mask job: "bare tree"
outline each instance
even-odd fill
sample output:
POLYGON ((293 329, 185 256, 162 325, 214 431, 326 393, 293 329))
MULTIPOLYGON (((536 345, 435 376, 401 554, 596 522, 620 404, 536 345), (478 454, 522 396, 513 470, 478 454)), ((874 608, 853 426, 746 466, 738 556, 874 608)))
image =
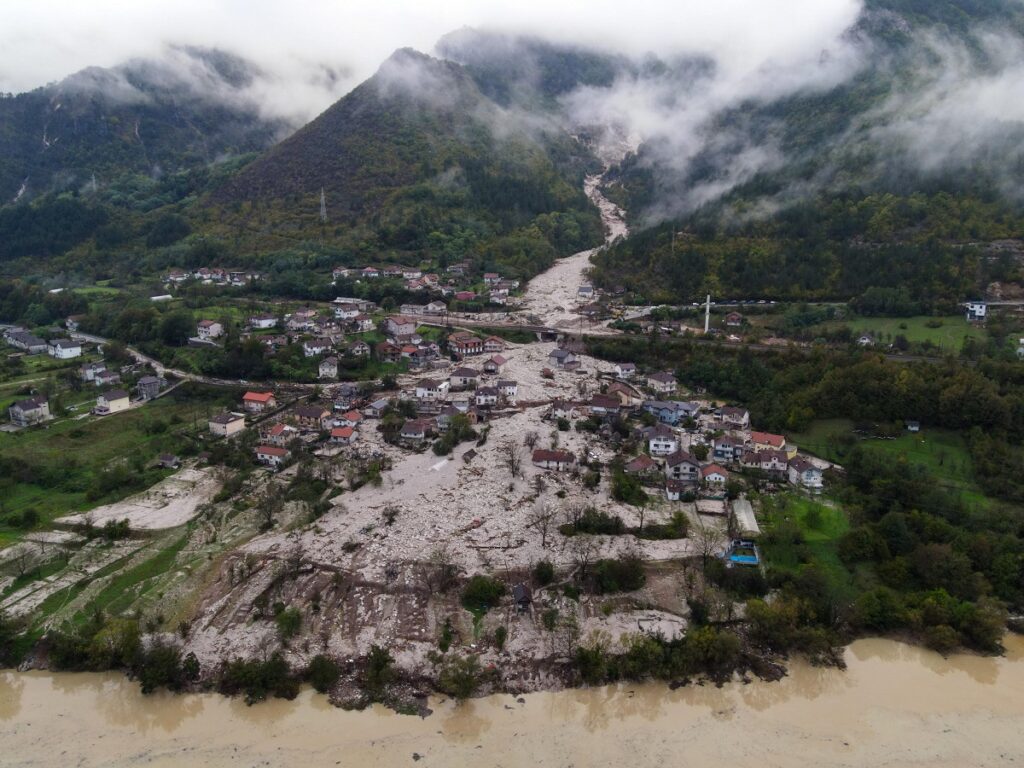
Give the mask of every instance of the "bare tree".
POLYGON ((526 432, 524 439, 524 445, 531 450, 535 448, 539 440, 539 436, 537 432, 533 430, 526 432))
POLYGON ((725 534, 716 526, 702 523, 694 532, 693 539, 698 553, 701 557, 702 567, 705 571, 711 558, 721 551, 725 543, 725 534))
POLYGON ((256 508, 257 514, 261 529, 267 530, 271 528, 275 525, 276 517, 283 509, 284 503, 283 498, 280 494, 274 493, 272 489, 268 488, 259 500, 256 508))
POLYGON ((547 543, 547 538, 555 513, 551 508, 538 502, 537 508, 534 514, 528 522, 527 525, 534 528, 540 533, 542 540, 542 548, 546 549, 547 543))
POLYGON ((454 563, 451 551, 447 543, 434 548, 428 559, 426 577, 427 585, 432 591, 445 592, 453 585, 457 574, 457 569, 454 563))
POLYGON ((572 502, 565 507, 563 511, 563 515, 566 523, 572 526, 574 534, 577 531, 579 523, 583 516, 586 510, 586 506, 579 502, 572 502))
POLYGON ((514 440, 507 440, 501 445, 499 454, 505 467, 509 470, 511 476, 515 478, 522 475, 522 464, 523 460, 521 448, 514 440))
POLYGON ((598 552, 598 544, 591 535, 574 535, 570 541, 570 549, 573 560, 577 568, 577 573, 578 577, 581 582, 585 580, 589 574, 589 569, 596 559, 598 552))
POLYGON ((560 617, 553 643, 557 641, 559 651, 566 657, 572 657, 575 653, 581 633, 578 621, 575 613, 568 613, 560 617))

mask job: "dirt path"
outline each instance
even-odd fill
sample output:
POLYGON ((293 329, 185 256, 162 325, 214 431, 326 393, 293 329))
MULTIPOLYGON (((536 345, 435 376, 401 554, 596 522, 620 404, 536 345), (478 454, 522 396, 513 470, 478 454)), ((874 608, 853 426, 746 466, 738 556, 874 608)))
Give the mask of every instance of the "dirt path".
MULTIPOLYGON (((586 331, 596 325, 580 315, 577 309, 592 299, 579 297, 577 291, 581 285, 589 283, 587 272, 590 266, 591 258, 599 249, 589 249, 560 260, 550 269, 531 280, 525 293, 522 308, 523 312, 537 317, 542 324, 550 327, 586 331)), ((584 191, 599 209, 605 230, 605 246, 628 234, 623 211, 603 196, 599 188, 601 176, 586 177, 584 191)))

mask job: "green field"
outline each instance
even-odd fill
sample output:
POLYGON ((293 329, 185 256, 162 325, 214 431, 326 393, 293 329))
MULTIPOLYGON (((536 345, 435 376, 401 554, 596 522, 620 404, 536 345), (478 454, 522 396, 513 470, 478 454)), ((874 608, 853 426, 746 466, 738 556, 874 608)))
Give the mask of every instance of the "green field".
POLYGON ((962 315, 941 317, 918 316, 906 318, 890 318, 858 317, 849 319, 846 324, 855 334, 870 333, 878 343, 889 343, 898 335, 903 335, 910 343, 921 343, 927 341, 944 350, 957 353, 962 349, 965 338, 980 340, 985 339, 985 330, 980 326, 969 324, 962 315), (941 326, 936 328, 928 327, 928 322, 942 322, 941 326))
MULTIPOLYGON (((900 437, 892 439, 862 438, 861 444, 874 450, 886 452, 896 457, 904 457, 912 463, 923 465, 939 478, 944 486, 973 502, 984 503, 985 499, 974 479, 973 465, 969 451, 962 435, 957 432, 935 428, 927 428, 918 433, 903 432, 900 437)), ((788 434, 787 439, 802 449, 828 460, 842 464, 843 446, 833 438, 837 435, 852 435, 853 422, 846 419, 816 420, 806 432, 788 434)))
POLYGON ((204 390, 187 397, 176 398, 179 391, 139 408, 106 417, 66 418, 14 433, 0 432, 0 460, 8 469, 0 479, 0 548, 18 540, 26 531, 12 523, 26 510, 34 508, 43 527, 54 518, 107 503, 149 486, 166 476, 169 472, 146 467, 161 453, 181 453, 191 445, 186 433, 205 429, 208 414, 228 403, 231 393, 204 390), (96 482, 104 470, 125 463, 130 467, 124 488, 112 488, 97 496, 96 482))
POLYGON ((840 507, 826 502, 790 494, 764 498, 762 508, 762 516, 766 533, 762 548, 770 568, 795 574, 803 565, 815 564, 823 569, 834 583, 840 585, 850 585, 850 574, 837 555, 837 542, 849 529, 849 521, 846 514, 840 507), (784 536, 773 535, 785 526, 795 526, 803 537, 803 543, 794 543, 784 536))

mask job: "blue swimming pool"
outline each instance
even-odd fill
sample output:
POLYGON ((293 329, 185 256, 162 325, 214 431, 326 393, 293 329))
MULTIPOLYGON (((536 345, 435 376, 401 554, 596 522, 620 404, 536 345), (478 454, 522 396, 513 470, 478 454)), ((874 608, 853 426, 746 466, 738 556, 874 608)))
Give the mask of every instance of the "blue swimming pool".
POLYGON ((749 555, 731 554, 729 557, 730 561, 738 564, 747 565, 757 565, 759 561, 757 555, 749 555))

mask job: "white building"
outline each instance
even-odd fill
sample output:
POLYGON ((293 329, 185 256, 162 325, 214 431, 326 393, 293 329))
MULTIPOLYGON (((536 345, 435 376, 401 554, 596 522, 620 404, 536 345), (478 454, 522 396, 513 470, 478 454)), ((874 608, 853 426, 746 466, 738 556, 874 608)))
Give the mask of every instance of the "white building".
POLYGON ((82 348, 80 342, 69 339, 58 339, 49 341, 48 350, 48 354, 54 358, 63 360, 76 358, 82 355, 82 348))

